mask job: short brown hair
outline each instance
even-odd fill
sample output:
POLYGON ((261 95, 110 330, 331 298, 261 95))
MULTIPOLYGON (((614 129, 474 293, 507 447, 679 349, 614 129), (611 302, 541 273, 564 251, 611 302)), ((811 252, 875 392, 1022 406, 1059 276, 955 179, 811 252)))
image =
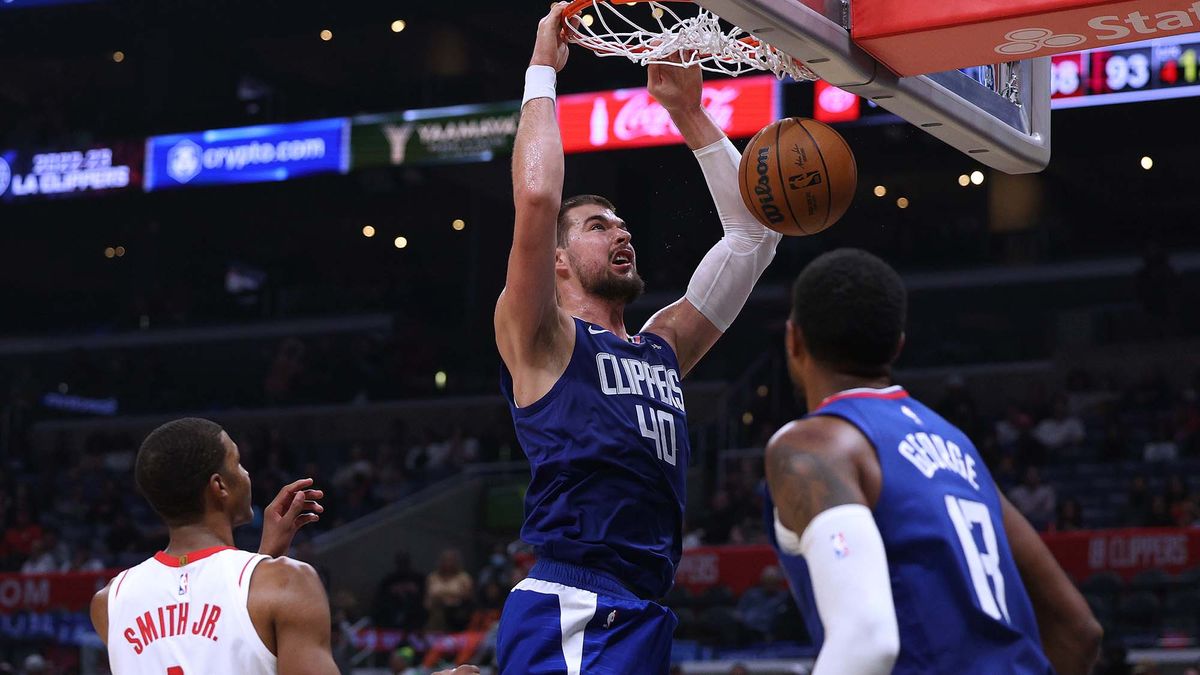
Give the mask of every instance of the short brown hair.
POLYGON ((615 206, 607 199, 601 196, 590 194, 583 194, 570 197, 562 202, 557 219, 557 233, 556 240, 558 248, 565 247, 567 242, 567 233, 570 224, 566 216, 570 210, 579 206, 592 204, 597 205, 615 212, 615 206))

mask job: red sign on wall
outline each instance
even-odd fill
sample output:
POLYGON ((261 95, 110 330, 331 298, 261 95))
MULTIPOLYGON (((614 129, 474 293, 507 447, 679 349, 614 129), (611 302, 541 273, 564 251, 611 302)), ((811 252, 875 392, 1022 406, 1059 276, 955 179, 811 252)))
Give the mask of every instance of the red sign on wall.
POLYGON ((37 611, 56 610, 83 611, 88 609, 92 596, 117 574, 119 570, 29 575, 15 574, 0 574, 0 615, 23 611, 37 611))
MULTIPOLYGON (((1200 565, 1200 529, 1163 528, 1101 530, 1042 534, 1043 539, 1063 569, 1079 582, 1099 572, 1115 572, 1128 580, 1139 572, 1150 569, 1159 569, 1169 573, 1177 573, 1200 565)), ((779 564, 776 555, 768 545, 702 547, 685 550, 676 574, 676 583, 696 594, 716 585, 724 585, 737 595, 757 583, 764 567, 779 564)))
POLYGON ((831 85, 822 80, 817 80, 814 84, 814 119, 826 123, 851 122, 860 119, 860 101, 858 96, 831 85))
MULTIPOLYGON (((675 144, 684 142, 668 112, 651 97, 644 87, 562 96, 557 99, 558 120, 566 153, 675 144)), ((709 114, 729 137, 749 137, 778 118, 780 104, 779 81, 770 75, 711 81, 704 84, 702 103, 709 114)))
POLYGON ((1082 581, 1099 572, 1115 572, 1128 580, 1139 572, 1150 569, 1158 569, 1171 573, 1177 573, 1200 564, 1200 529, 1155 528, 1145 529, 1101 530, 1051 534, 1043 537, 1051 551, 1064 569, 1077 580, 1082 581))

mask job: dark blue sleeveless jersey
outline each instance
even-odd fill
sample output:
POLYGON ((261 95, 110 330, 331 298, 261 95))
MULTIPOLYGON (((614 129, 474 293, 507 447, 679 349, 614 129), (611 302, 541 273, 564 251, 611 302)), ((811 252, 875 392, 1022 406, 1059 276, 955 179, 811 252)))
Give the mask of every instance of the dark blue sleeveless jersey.
MULTIPOLYGON (((1003 525, 998 491, 976 448, 961 431, 898 387, 852 390, 830 397, 812 415, 837 416, 856 426, 875 447, 882 470, 882 491, 873 511, 886 551, 900 638, 900 652, 893 671, 894 675, 1044 675, 1054 673, 1043 653, 1031 602, 1016 568, 1003 525)), ((818 647, 824 637, 805 558, 782 553, 774 536, 773 506, 767 497, 768 536, 776 549, 809 630, 818 647)))
POLYGON ((517 436, 531 464, 532 477, 525 499, 525 520, 520 536, 546 558, 583 566, 611 576, 642 598, 659 598, 670 589, 681 553, 681 533, 685 499, 685 477, 690 455, 687 426, 677 358, 673 350, 661 337, 646 333, 624 340, 597 326, 575 318, 575 345, 568 367, 550 391, 534 404, 518 409, 513 400, 511 374, 502 370, 502 388, 510 405, 517 436))

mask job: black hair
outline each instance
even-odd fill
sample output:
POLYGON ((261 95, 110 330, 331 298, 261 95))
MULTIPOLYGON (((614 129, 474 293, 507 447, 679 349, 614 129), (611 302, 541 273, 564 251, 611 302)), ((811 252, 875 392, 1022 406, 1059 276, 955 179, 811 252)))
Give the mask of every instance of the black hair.
POLYGON ((607 199, 601 196, 590 194, 574 195, 563 201, 558 214, 557 221, 556 245, 561 248, 566 246, 570 222, 567 217, 569 211, 577 206, 592 204, 597 205, 615 212, 615 206, 607 199))
POLYGON ((222 427, 212 421, 200 418, 182 418, 165 423, 150 433, 140 446, 135 463, 135 479, 139 489, 162 519, 170 526, 186 525, 200 520, 204 512, 204 490, 213 473, 224 473, 226 448, 221 441, 222 427))
POLYGON ((876 256, 858 249, 845 248, 823 254, 808 264, 798 277, 793 288, 792 320, 800 329, 810 354, 819 361, 848 374, 873 377, 887 375, 898 350, 906 318, 906 292, 899 276, 888 264, 876 256))

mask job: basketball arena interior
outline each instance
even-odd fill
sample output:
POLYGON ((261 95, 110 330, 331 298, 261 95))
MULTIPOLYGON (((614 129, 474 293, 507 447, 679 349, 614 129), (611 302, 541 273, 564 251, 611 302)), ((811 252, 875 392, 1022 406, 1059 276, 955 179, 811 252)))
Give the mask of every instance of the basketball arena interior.
MULTIPOLYGON (((252 479, 255 520, 234 532, 239 548, 257 549, 264 508, 286 482, 310 476, 324 492, 324 514, 297 534, 289 555, 316 568, 330 598, 332 655, 342 673, 424 675, 463 662, 495 670, 496 627, 509 590, 529 572, 538 552, 520 540, 530 469, 502 391, 493 317, 513 242, 513 153, 525 76, 545 3, 284 0, 0 0, 0 673, 61 675, 111 672, 87 610, 94 593, 117 574, 167 546, 166 530, 134 485, 133 464, 144 436, 179 416, 209 418, 226 429, 252 479)), ((679 618, 671 649, 672 673, 808 673, 818 650, 780 571, 763 522, 764 446, 778 428, 806 412, 789 379, 784 343, 793 281, 809 261, 834 248, 864 248, 897 269, 908 292, 908 319, 893 379, 968 435, 1001 489, 1037 530, 1105 630, 1096 673, 1200 673, 1200 181, 1200 31, 1050 56, 1052 149, 1045 169, 1010 175, 958 150, 872 101, 831 86, 758 72, 731 78, 705 72, 704 106, 740 149, 761 129, 787 116, 822 120, 846 140, 857 164, 857 186, 844 217, 817 235, 785 237, 735 322, 684 382, 691 450, 680 562, 664 604, 679 618)), ((630 228, 646 290, 624 314, 631 331, 685 293, 690 275, 722 232, 704 177, 666 112, 646 92, 645 67, 574 46, 556 81, 567 194, 603 194, 630 228)))

